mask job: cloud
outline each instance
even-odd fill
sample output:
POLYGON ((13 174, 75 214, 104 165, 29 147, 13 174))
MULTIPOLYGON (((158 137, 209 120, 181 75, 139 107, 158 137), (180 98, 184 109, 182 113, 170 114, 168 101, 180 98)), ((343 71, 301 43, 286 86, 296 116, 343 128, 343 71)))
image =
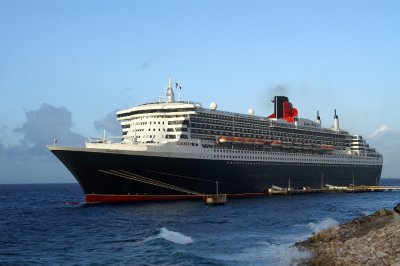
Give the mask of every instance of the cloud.
POLYGON ((383 166, 382 177, 400 177, 400 173, 398 169, 398 156, 400 148, 400 132, 394 129, 388 125, 382 125, 375 130, 370 136, 368 142, 370 146, 374 148, 383 155, 384 161, 383 166))
POLYGON ((7 145, 6 141, 6 136, 2 133, 0 141, 0 163, 1 183, 26 183, 49 182, 70 182, 74 180, 71 175, 47 149, 46 145, 51 144, 56 137, 62 145, 82 145, 86 139, 83 136, 72 131, 72 114, 64 107, 57 107, 44 103, 36 110, 32 110, 25 113, 26 120, 21 127, 13 130, 14 133, 19 133, 22 137, 17 145, 7 145))
POLYGON ((113 111, 100 120, 95 121, 94 124, 95 129, 100 132, 103 132, 103 130, 106 130, 106 133, 115 136, 120 136, 122 135, 122 131, 120 123, 117 121, 116 116, 116 111, 113 111))
POLYGON ((19 150, 24 150, 29 153, 40 154, 45 152, 47 153, 46 145, 53 143, 54 139, 57 139, 59 144, 66 145, 81 145, 84 143, 85 137, 72 131, 71 132, 72 124, 72 114, 64 107, 55 107, 46 103, 43 103, 38 110, 27 111, 25 114, 27 120, 21 127, 14 130, 14 132, 22 134, 23 136, 18 147, 19 150))
POLYGON ((387 125, 383 125, 381 126, 374 131, 370 136, 370 138, 380 137, 381 136, 394 131, 392 128, 387 125))
MULTIPOLYGON (((11 129, 9 127, 0 125, 0 183, 8 183, 69 182, 75 181, 71 174, 53 154, 48 150, 46 146, 53 143, 54 139, 57 139, 59 145, 72 146, 83 146, 86 137, 73 131, 72 113, 64 107, 58 107, 44 103, 37 109, 25 112, 26 121, 19 128, 11 129), (9 133, 20 136, 19 141, 10 142, 9 133)), ((115 111, 108 114, 103 118, 94 122, 94 127, 100 131, 106 130, 108 134, 112 134, 120 136, 122 133, 121 127, 116 118, 115 111)))

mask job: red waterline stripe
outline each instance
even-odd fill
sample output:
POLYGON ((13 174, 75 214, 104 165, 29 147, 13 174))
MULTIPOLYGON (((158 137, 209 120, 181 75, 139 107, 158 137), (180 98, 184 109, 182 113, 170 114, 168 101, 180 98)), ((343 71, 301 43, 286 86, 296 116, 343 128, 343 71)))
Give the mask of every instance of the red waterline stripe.
MULTIPOLYGON (((200 195, 121 195, 99 194, 86 194, 85 197, 87 203, 101 203, 124 202, 131 202, 154 201, 172 201, 188 199, 201 199, 204 197, 200 195)), ((268 194, 262 193, 245 193, 243 194, 228 194, 227 197, 232 198, 254 197, 257 196, 265 196, 268 194)))

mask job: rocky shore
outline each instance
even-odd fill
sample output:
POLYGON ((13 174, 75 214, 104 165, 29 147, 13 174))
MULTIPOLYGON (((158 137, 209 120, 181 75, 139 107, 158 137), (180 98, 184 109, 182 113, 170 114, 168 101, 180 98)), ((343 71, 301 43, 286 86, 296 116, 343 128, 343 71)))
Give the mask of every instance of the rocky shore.
POLYGON ((381 209, 371 215, 357 218, 350 222, 342 224, 315 234, 306 240, 295 244, 298 250, 310 252, 314 255, 311 258, 296 262, 297 265, 380 265, 395 265, 400 266, 400 221, 395 221, 393 212, 385 209, 381 209))

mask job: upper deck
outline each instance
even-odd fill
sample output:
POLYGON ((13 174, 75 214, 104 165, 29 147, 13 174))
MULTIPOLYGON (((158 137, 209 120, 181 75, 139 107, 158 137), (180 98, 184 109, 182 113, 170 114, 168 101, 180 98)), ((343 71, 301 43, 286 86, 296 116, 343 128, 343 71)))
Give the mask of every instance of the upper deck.
POLYGON ((151 102, 117 112, 117 118, 121 123, 123 131, 123 138, 122 143, 165 143, 188 139, 201 141, 215 147, 231 146, 235 148, 280 151, 299 153, 328 153, 337 152, 350 155, 381 156, 364 141, 355 146, 354 141, 355 136, 350 135, 347 131, 340 129, 338 116, 335 109, 334 124, 331 128, 323 128, 318 113, 316 121, 298 117, 297 109, 293 108, 287 97, 281 96, 275 96, 275 112, 269 116, 256 116, 253 111, 246 114, 217 110, 217 105, 213 102, 209 108, 203 108, 199 103, 184 101, 175 101, 173 89, 170 80, 166 88, 165 101, 151 102))

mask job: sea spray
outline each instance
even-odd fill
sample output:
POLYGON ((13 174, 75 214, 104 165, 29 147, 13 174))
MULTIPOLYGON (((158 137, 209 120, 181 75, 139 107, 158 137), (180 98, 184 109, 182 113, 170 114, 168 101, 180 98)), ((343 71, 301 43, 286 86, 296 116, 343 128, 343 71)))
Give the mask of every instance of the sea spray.
POLYGON ((213 250, 208 250, 208 253, 203 253, 200 257, 208 261, 217 262, 222 265, 241 265, 245 264, 252 265, 266 265, 283 266, 296 265, 300 262, 311 257, 311 253, 298 250, 289 243, 283 243, 277 244, 266 241, 264 242, 253 242, 251 247, 244 248, 240 250, 232 251, 224 247, 218 247, 213 250))
POLYGON ((170 241, 177 244, 185 244, 183 245, 189 244, 194 242, 192 238, 189 236, 185 236, 184 234, 166 229, 167 228, 161 227, 158 236, 158 238, 162 238, 166 240, 170 241))
POLYGON ((326 218, 318 223, 314 223, 310 222, 309 224, 309 228, 314 232, 312 233, 317 233, 324 230, 331 228, 338 225, 339 223, 335 220, 331 218, 326 218))
POLYGON ((159 233, 155 236, 148 237, 143 240, 137 243, 141 244, 153 241, 158 239, 162 239, 178 244, 182 244, 184 245, 189 244, 194 242, 194 240, 189 236, 185 236, 184 234, 177 232, 168 230, 167 228, 163 227, 159 229, 159 233))

